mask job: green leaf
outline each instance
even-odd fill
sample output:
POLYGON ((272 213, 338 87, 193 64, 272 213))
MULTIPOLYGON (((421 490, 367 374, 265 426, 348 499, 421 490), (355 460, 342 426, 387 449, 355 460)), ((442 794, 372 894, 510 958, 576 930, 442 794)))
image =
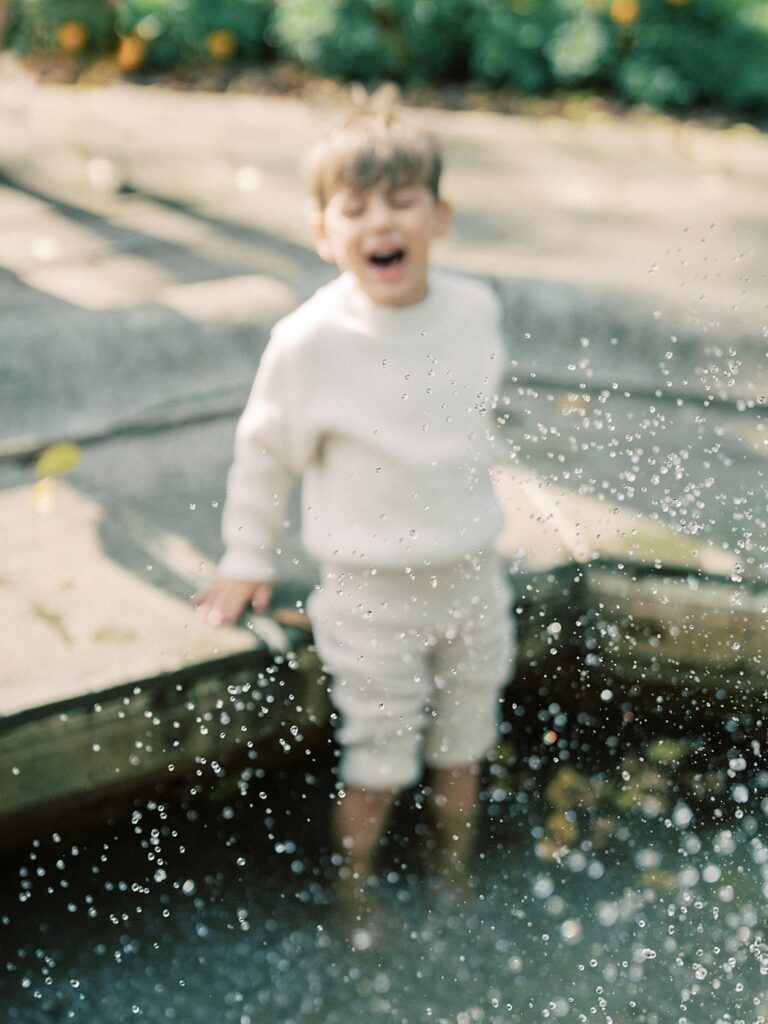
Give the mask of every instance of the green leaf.
POLYGON ((76 444, 68 442, 60 442, 52 445, 43 451, 35 465, 36 475, 41 478, 65 475, 78 467, 82 460, 81 450, 76 444))

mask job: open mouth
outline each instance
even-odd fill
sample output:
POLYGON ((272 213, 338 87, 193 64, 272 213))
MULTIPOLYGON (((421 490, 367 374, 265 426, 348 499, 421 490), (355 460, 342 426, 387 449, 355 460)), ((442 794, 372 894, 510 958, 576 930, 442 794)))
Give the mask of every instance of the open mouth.
POLYGON ((398 248, 387 251, 370 255, 369 260, 374 266, 382 268, 388 268, 396 266, 402 262, 405 256, 404 250, 398 248))

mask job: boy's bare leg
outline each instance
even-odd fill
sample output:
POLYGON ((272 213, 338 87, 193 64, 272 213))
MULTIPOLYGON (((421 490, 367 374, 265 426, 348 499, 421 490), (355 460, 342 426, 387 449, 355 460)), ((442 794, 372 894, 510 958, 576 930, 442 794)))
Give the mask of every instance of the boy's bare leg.
POLYGON ((479 779, 479 764, 440 769, 430 768, 428 804, 435 830, 436 867, 438 874, 450 881, 466 878, 466 866, 474 836, 474 821, 478 801, 479 779))
POLYGON ((359 916, 364 910, 366 887, 372 875, 376 853, 395 799, 399 791, 394 789, 369 789, 349 787, 337 804, 333 823, 335 843, 344 858, 340 873, 340 896, 351 916, 359 916))

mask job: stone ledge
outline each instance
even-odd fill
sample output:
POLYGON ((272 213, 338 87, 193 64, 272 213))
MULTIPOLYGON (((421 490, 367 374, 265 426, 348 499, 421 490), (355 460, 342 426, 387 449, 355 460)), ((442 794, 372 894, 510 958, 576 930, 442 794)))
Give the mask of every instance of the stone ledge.
POLYGON ((137 679, 149 678, 259 646, 260 641, 252 633, 236 629, 214 629, 201 621, 189 603, 171 596, 142 580, 106 556, 99 537, 102 508, 64 482, 47 479, 32 487, 15 488, 0 493, 0 531, 9 541, 4 558, 0 613, 13 642, 7 645, 0 670, 0 718, 24 710, 103 691, 137 679))

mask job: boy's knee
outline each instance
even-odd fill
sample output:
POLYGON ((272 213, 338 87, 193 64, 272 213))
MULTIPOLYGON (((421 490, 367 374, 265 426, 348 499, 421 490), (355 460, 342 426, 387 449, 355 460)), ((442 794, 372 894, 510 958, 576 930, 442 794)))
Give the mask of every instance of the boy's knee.
POLYGON ((342 747, 342 757, 340 769, 342 780, 346 785, 362 788, 403 790, 417 783, 421 775, 421 761, 417 742, 405 748, 390 747, 385 750, 376 750, 365 747, 342 747))

